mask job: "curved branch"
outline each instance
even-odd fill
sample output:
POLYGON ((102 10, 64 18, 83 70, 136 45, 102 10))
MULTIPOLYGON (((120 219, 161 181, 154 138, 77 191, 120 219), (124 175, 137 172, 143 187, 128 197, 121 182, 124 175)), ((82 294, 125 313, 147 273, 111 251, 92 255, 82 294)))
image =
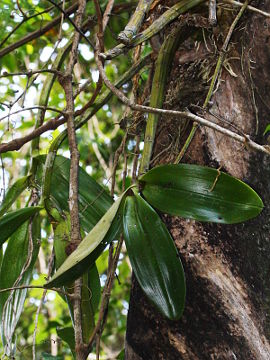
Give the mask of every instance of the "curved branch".
POLYGON ((227 136, 232 138, 237 141, 245 145, 250 148, 270 155, 270 147, 266 145, 261 145, 251 140, 249 135, 240 135, 213 122, 194 114, 187 110, 187 111, 166 110, 164 109, 153 108, 146 106, 135 104, 129 99, 125 96, 123 92, 116 88, 110 81, 107 77, 106 73, 102 66, 100 59, 98 59, 97 64, 101 75, 106 86, 117 96, 119 100, 132 109, 137 111, 156 114, 170 115, 182 120, 186 118, 190 119, 204 126, 206 126, 227 136))
POLYGON ((1 143, 0 146, 0 153, 3 153, 8 151, 19 150, 23 145, 44 133, 45 132, 49 130, 54 130, 59 126, 65 123, 67 119, 58 117, 48 121, 43 125, 33 131, 27 135, 20 138, 14 139, 7 143, 1 143))
POLYGON ((55 108, 44 106, 30 106, 32 107, 23 108, 14 112, 4 116, 5 117, 0 118, 0 122, 1 121, 12 116, 13 115, 17 114, 21 112, 36 109, 40 109, 45 111, 48 110, 59 113, 63 115, 65 115, 64 111, 59 110, 55 108))

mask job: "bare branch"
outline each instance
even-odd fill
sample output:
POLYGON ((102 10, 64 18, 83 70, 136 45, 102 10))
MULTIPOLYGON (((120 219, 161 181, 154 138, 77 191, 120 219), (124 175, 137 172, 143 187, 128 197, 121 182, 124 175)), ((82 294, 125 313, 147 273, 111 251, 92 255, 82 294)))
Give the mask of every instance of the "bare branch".
MULTIPOLYGON (((65 17, 72 25, 75 29, 86 41, 93 49, 94 47, 94 46, 91 42, 88 37, 86 37, 82 30, 77 25, 69 16, 69 14, 60 6, 52 0, 46 0, 48 1, 60 10, 65 17)), ((79 2, 80 4, 80 1, 79 2)), ((79 12, 79 9, 78 10, 79 12)))
POLYGON ((36 74, 45 73, 52 73, 57 75, 61 75, 62 73, 59 71, 55 69, 42 69, 40 70, 33 70, 22 72, 24 71, 20 72, 13 73, 3 72, 1 76, 0 74, 0 78, 10 77, 17 76, 26 76, 30 77, 36 74))
POLYGON ((107 77, 105 72, 102 66, 100 61, 98 61, 98 67, 101 74, 104 82, 109 89, 126 105, 132 109, 138 111, 149 113, 159 114, 166 115, 170 115, 175 117, 181 120, 188 118, 202 125, 213 129, 214 130, 232 138, 235 140, 244 144, 250 148, 270 155, 270 149, 266 144, 265 146, 257 144, 257 143, 251 140, 249 135, 240 135, 213 122, 196 115, 187 110, 187 111, 166 110, 164 109, 153 108, 146 106, 135 104, 126 97, 123 92, 116 88, 110 81, 107 77))
MULTIPOLYGON (((8 288, 0 289, 0 293, 25 289, 40 289, 44 290, 46 289, 42 286, 34 285, 19 285, 21 286, 16 286, 8 288)), ((70 294, 69 294, 62 290, 58 288, 50 288, 50 291, 54 291, 70 297, 70 294)))
POLYGON ((45 132, 49 130, 54 130, 59 126, 65 123, 66 122, 66 118, 61 118, 57 117, 48 121, 44 124, 38 128, 33 130, 32 132, 25 136, 20 138, 14 139, 11 141, 7 143, 1 143, 0 146, 0 153, 3 153, 8 151, 19 150, 23 145, 44 133, 45 132))
POLYGON ((4 38, 0 44, 0 48, 2 47, 12 34, 14 34, 25 22, 30 20, 31 19, 44 14, 50 11, 55 7, 52 6, 40 12, 38 12, 30 16, 26 15, 26 17, 18 24, 13 28, 11 32, 9 32, 7 36, 4 38))

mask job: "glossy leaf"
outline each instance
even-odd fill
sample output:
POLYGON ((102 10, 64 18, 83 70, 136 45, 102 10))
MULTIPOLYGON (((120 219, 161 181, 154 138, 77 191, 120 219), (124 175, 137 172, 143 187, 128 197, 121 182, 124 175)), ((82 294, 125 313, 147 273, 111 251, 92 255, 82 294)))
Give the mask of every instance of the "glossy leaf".
POLYGON ((11 212, 3 216, 0 220, 0 246, 25 222, 26 221, 31 217, 42 209, 43 208, 38 206, 36 207, 28 207, 11 212))
POLYGON ((3 216, 5 213, 10 207, 22 192, 27 188, 29 184, 29 180, 31 176, 32 175, 28 175, 18 179, 8 190, 3 201, 2 202, 0 208, 0 216, 3 216))
POLYGON ((258 215, 263 209, 263 204, 261 199, 255 191, 243 182, 218 170, 202 166, 185 164, 178 165, 165 165, 154 168, 144 175, 139 178, 142 189, 142 193, 146 200, 153 206, 162 212, 187 218, 203 221, 232 224, 241 222, 252 218, 258 215))
MULTIPOLYGON (((105 189, 100 185, 79 166, 79 203, 80 221, 82 226, 85 231, 89 232, 106 212, 109 209, 113 202, 112 198, 108 195, 105 189)), ((69 193, 69 183, 70 159, 60 156, 56 156, 53 169, 51 188, 51 200, 62 210, 69 211, 68 203, 69 193)), ((46 155, 40 155, 35 158, 40 164, 38 179, 40 186, 42 185, 42 172, 46 159, 46 155)))
POLYGON ((144 293, 164 316, 172 320, 179 319, 183 313, 185 298, 185 280, 183 268, 174 243, 165 225, 152 207, 142 198, 137 194, 134 196, 128 196, 125 201, 123 221, 123 226, 125 241, 132 267, 136 277, 144 293))
MULTIPOLYGON (((23 285, 21 284, 28 285, 31 279, 32 271, 38 255, 39 250, 40 228, 40 216, 37 214, 32 223, 32 256, 29 262, 28 258, 29 250, 29 221, 25 222, 10 238, 6 249, 4 255, 0 273, 0 287, 1 289, 13 287, 16 281, 16 286, 23 285)), ((14 291, 10 298, 10 292, 0 293, 0 318, 3 319, 3 325, 1 334, 3 343, 5 343, 12 340, 14 331, 23 309, 27 289, 14 291)))
POLYGON ((119 209, 125 193, 116 200, 116 201, 79 245, 75 251, 71 253, 71 254, 60 267, 49 282, 45 286, 47 288, 64 285, 76 279, 88 269, 92 265, 103 250, 117 235, 121 227, 121 215, 119 209))

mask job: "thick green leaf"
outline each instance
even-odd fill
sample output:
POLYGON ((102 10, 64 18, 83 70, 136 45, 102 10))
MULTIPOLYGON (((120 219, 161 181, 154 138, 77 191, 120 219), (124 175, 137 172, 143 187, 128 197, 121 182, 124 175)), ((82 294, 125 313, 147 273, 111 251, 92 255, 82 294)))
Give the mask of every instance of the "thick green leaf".
POLYGON ((18 197, 28 186, 31 175, 29 175, 21 178, 16 181, 8 190, 3 201, 2 202, 0 208, 0 216, 3 216, 5 213, 18 197))
MULTIPOLYGON (((31 279, 32 271, 38 255, 39 250, 40 228, 40 216, 36 215, 32 223, 32 242, 31 251, 32 255, 31 259, 28 258, 29 250, 29 220, 20 226, 14 234, 10 238, 4 255, 0 273, 0 288, 3 289, 13 287, 16 281, 16 286, 23 285, 21 284, 28 285, 31 279)), ((11 298, 9 292, 0 293, 0 319, 4 320, 1 334, 4 345, 7 341, 12 341, 14 331, 22 311, 27 291, 27 289, 13 291, 11 298)))
POLYGON ((263 209, 263 204, 261 199, 256 192, 243 182, 218 170, 206 167, 195 165, 182 164, 178 165, 165 165, 154 168, 144 175, 139 178, 143 196, 150 204, 162 212, 187 218, 191 218, 199 221, 203 221, 232 224, 241 222, 252 218, 258 215, 263 209))
POLYGON ((71 254, 60 267, 49 282, 44 286, 48 288, 67 284, 73 281, 86 271, 96 260, 108 243, 115 239, 118 234, 121 227, 121 209, 120 205, 125 194, 124 192, 116 201, 79 245, 77 249, 73 252, 71 254))
POLYGON ((0 219, 0 246, 25 222, 26 221, 31 217, 42 209, 43 208, 38 206, 36 207, 28 207, 11 212, 7 214, 0 219))
MULTIPOLYGON (((84 230, 88 232, 92 229, 111 206, 113 202, 112 198, 107 193, 105 189, 100 185, 79 166, 79 201, 80 221, 84 230)), ((56 156, 53 169, 51 188, 51 200, 62 210, 69 211, 68 201, 69 195, 69 183, 70 159, 60 156, 56 156)), ((46 155, 40 155, 35 158, 41 165, 45 165, 46 155)), ((37 179, 41 187, 42 181, 43 166, 40 167, 37 179)))
POLYGON ((123 226, 125 241, 132 267, 136 277, 143 291, 151 301, 164 316, 172 320, 179 319, 183 312, 185 300, 185 280, 183 268, 174 243, 166 227, 154 209, 142 198, 136 194, 133 196, 128 196, 125 201, 123 221, 123 226))
POLYGON ((67 327, 63 328, 56 328, 57 334, 61 339, 67 343, 72 353, 74 358, 76 358, 75 353, 75 338, 74 331, 73 327, 67 327))

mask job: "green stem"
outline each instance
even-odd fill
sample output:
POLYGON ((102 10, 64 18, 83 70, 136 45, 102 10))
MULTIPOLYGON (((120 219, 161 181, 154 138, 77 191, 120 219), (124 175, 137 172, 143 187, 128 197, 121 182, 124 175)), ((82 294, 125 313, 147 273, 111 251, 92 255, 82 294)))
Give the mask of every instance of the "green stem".
POLYGON ((137 6, 135 11, 132 16, 130 20, 123 31, 118 35, 118 39, 125 44, 129 44, 136 35, 141 26, 145 16, 149 10, 151 5, 153 2, 153 0, 140 0, 137 6))
MULTIPOLYGON (((170 68, 175 52, 178 47, 180 42, 184 40, 187 36, 187 34, 181 34, 183 29, 181 26, 166 37, 164 41, 157 58, 153 80, 152 88, 150 98, 150 107, 155 108, 162 108, 165 93, 165 89, 167 81, 167 78, 170 68)), ((150 113, 148 117, 145 133, 144 143, 144 147, 141 161, 139 173, 142 174, 148 171, 150 164, 152 153, 156 132, 157 125, 160 115, 150 113)))
POLYGON ((149 39, 159 32, 168 24, 177 18, 179 15, 184 13, 190 9, 198 5, 205 0, 183 0, 173 6, 163 14, 155 21, 145 30, 140 34, 133 39, 128 45, 128 48, 125 44, 120 44, 114 48, 105 53, 99 55, 105 59, 111 59, 121 54, 126 50, 132 47, 134 47, 149 39))

